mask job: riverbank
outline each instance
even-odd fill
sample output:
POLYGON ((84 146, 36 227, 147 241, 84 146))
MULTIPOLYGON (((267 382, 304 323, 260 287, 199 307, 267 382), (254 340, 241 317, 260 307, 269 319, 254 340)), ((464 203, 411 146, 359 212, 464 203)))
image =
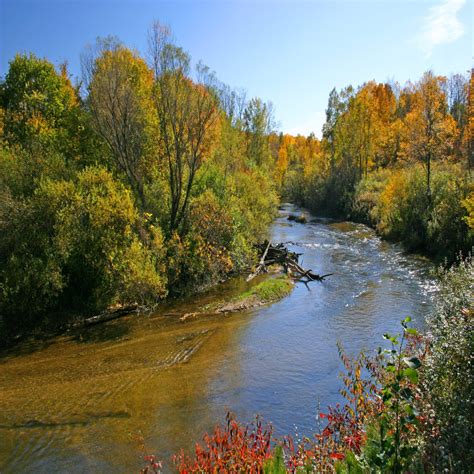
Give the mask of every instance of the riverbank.
MULTIPOLYGON (((274 162, 270 152, 270 132, 253 127, 253 123, 270 123, 269 110, 257 99, 240 101, 242 112, 247 111, 247 130, 226 106, 224 96, 236 98, 226 86, 210 87, 211 79, 203 71, 195 77, 188 71, 178 73, 173 87, 166 86, 148 67, 145 60, 122 44, 111 51, 98 40, 96 57, 91 58, 91 81, 83 98, 71 83, 67 70, 58 71, 49 60, 30 54, 19 54, 12 58, 1 84, 0 125, 0 336, 4 344, 46 328, 56 328, 119 305, 137 304, 141 307, 154 308, 168 297, 179 297, 216 283, 232 274, 239 274, 252 263, 254 244, 264 239, 276 213, 278 198, 274 175, 274 162), (105 78, 117 73, 124 82, 116 86, 128 92, 121 95, 105 78), (169 129, 175 132, 181 135, 172 139, 173 146, 166 146, 169 129), (40 102, 24 108, 34 95, 40 102), (176 106, 172 112, 165 104, 170 99, 176 106)), ((187 63, 192 59, 186 54, 179 58, 187 63)))
MULTIPOLYGON (((184 321, 189 318, 201 315, 233 313, 252 309, 271 304, 278 301, 288 295, 292 290, 295 284, 289 276, 283 273, 283 268, 278 265, 271 265, 265 274, 245 287, 240 294, 233 296, 227 301, 221 301, 209 304, 192 312, 182 314, 179 320, 184 321)), ((149 314, 159 309, 140 306, 136 304, 127 305, 116 305, 96 315, 86 317, 82 316, 65 318, 68 322, 61 324, 57 324, 57 318, 53 318, 52 324, 37 328, 33 331, 19 335, 10 340, 10 344, 0 345, 0 351, 8 351, 26 339, 41 340, 46 340, 68 334, 72 331, 76 331, 100 324, 104 324, 111 321, 134 314, 139 315, 149 314)), ((218 282, 206 291, 217 291, 223 282, 218 282)), ((164 302, 165 307, 173 303, 174 299, 170 299, 164 302)), ((196 293, 187 297, 196 297, 200 293, 196 293)))
POLYGON ((474 186, 471 174, 460 166, 446 163, 435 163, 432 168, 432 183, 428 193, 423 179, 425 171, 421 165, 413 164, 409 166, 375 170, 354 182, 348 183, 335 183, 332 177, 298 177, 301 181, 297 187, 294 183, 289 183, 286 192, 291 199, 315 213, 338 219, 349 220, 371 226, 381 237, 388 241, 402 243, 406 250, 410 252, 422 253, 438 263, 446 261, 450 264, 455 262, 460 252, 465 256, 471 252, 474 244, 473 212, 474 186))
POLYGON ((287 275, 281 275, 277 276, 269 276, 263 281, 244 293, 235 298, 231 301, 217 306, 216 313, 226 313, 246 310, 273 303, 287 296, 292 290, 295 284, 287 275))

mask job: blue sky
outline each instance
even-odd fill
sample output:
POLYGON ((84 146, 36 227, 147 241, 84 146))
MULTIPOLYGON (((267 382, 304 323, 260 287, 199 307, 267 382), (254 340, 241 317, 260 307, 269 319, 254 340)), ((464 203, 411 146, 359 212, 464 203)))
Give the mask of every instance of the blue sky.
POLYGON ((79 56, 85 45, 93 42, 97 36, 116 35, 130 47, 145 53, 147 30, 154 19, 170 26, 179 45, 189 52, 195 62, 201 60, 217 73, 218 78, 232 86, 245 89, 248 97, 257 96, 273 102, 280 131, 307 134, 313 131, 319 136, 330 90, 348 85, 359 85, 368 80, 417 80, 425 70, 432 69, 438 74, 468 71, 472 65, 472 3, 468 0, 348 0, 304 1, 292 0, 176 1, 146 0, 56 0, 0 0, 0 76, 8 70, 8 61, 18 52, 32 52, 57 64, 67 60, 74 76, 80 76, 79 56))

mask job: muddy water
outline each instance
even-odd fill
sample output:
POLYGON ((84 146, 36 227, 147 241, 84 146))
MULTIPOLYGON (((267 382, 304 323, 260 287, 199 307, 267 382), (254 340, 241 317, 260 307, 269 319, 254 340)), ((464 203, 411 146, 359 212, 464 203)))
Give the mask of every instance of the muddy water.
POLYGON ((296 209, 286 205, 272 228, 272 241, 291 242, 291 248, 304 254, 303 265, 320 273, 335 273, 328 281, 297 286, 290 296, 271 306, 240 314, 180 318, 210 302, 236 294, 247 286, 242 279, 236 279, 199 298, 164 308, 152 315, 127 317, 41 344, 25 344, 0 360, 0 472, 139 472, 144 449, 166 459, 180 448, 189 449, 202 433, 224 419, 227 410, 233 410, 241 420, 249 420, 258 412, 274 424, 277 433, 309 434, 314 430, 318 403, 324 406, 339 400, 337 374, 340 369, 336 345, 339 340, 350 354, 378 347, 382 332, 398 330, 398 321, 409 314, 420 327, 430 307, 435 285, 428 275, 430 265, 422 258, 405 255, 398 246, 381 241, 364 225, 320 220, 305 225, 287 222, 286 215, 296 209))

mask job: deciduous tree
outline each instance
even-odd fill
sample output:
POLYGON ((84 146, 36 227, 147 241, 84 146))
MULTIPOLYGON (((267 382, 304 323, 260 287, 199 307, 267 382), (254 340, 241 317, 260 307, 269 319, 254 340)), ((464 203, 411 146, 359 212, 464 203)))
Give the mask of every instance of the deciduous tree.
POLYGON ((88 64, 91 72, 89 87, 88 102, 96 129, 109 148, 113 162, 118 170, 124 174, 139 200, 141 205, 145 207, 144 186, 144 160, 148 139, 147 129, 150 125, 150 113, 153 82, 152 72, 138 55, 125 47, 117 45, 111 49, 106 44, 96 59, 89 60, 88 64))
POLYGON ((160 145, 156 150, 160 162, 165 165, 169 190, 169 219, 168 228, 170 236, 175 230, 181 235, 185 235, 191 193, 195 183, 196 173, 210 153, 215 140, 219 116, 217 99, 208 80, 213 79, 207 68, 199 65, 197 69, 197 83, 193 82, 190 77, 190 57, 183 49, 172 44, 168 30, 158 23, 154 23, 149 38, 150 56, 154 72, 155 84, 153 98, 160 139, 160 145))

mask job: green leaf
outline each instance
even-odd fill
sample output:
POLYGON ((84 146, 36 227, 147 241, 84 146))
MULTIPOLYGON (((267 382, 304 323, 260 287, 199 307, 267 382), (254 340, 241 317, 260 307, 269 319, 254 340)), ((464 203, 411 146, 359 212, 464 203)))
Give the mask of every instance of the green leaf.
POLYGON ((389 389, 388 388, 384 388, 382 391, 382 399, 384 402, 384 403, 391 399, 393 395, 389 389))
POLYGON ((409 316, 407 317, 403 320, 402 319, 401 324, 406 330, 407 326, 407 322, 408 324, 411 320, 411 319, 409 316))
POLYGON ((404 375, 409 378, 411 382, 415 384, 417 383, 419 378, 418 373, 415 368, 407 367, 403 372, 404 375))

